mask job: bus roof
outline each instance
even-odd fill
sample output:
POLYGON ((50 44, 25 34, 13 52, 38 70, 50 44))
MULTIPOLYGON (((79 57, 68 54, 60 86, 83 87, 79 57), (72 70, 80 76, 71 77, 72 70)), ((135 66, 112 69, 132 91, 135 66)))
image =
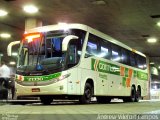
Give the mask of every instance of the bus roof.
POLYGON ((60 23, 62 24, 51 25, 39 27, 35 28, 25 31, 25 33, 38 32, 46 32, 56 30, 60 30, 75 29, 79 29, 90 32, 91 33, 97 36, 107 40, 113 43, 129 50, 136 53, 141 55, 145 57, 147 57, 142 53, 140 52, 135 50, 121 42, 115 39, 110 36, 99 31, 93 28, 83 24, 75 23, 65 24, 67 23, 60 23))

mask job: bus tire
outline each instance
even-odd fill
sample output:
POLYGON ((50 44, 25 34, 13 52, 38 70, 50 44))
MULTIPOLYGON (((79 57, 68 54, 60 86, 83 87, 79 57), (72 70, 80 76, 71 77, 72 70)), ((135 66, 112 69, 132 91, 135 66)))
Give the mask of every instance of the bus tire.
POLYGON ((53 97, 51 96, 41 96, 40 99, 42 104, 46 105, 50 105, 52 103, 53 99, 53 97))
POLYGON ((136 96, 136 91, 135 87, 132 86, 131 89, 131 94, 129 100, 131 102, 135 102, 136 96))
POLYGON ((92 86, 88 83, 86 83, 85 86, 84 90, 84 94, 81 96, 80 95, 79 102, 81 102, 79 103, 86 104, 90 103, 92 95, 93 95, 92 86))
POLYGON ((139 101, 141 98, 141 91, 140 87, 138 87, 136 93, 136 95, 135 102, 139 102, 139 101))
POLYGON ((105 104, 106 103, 110 103, 111 102, 111 98, 104 96, 97 96, 96 99, 97 97, 97 102, 100 103, 105 104))
POLYGON ((131 92, 129 97, 127 97, 123 98, 123 101, 126 102, 135 102, 136 98, 136 90, 134 86, 131 87, 131 92))

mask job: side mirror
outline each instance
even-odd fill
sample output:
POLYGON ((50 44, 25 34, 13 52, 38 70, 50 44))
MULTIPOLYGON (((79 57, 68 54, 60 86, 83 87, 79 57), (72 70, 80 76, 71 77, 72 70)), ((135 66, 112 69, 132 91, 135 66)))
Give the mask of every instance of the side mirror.
POLYGON ((67 36, 63 39, 62 46, 62 50, 63 52, 67 51, 67 48, 69 43, 71 39, 78 39, 78 36, 73 35, 69 35, 67 36))
POLYGON ((20 41, 16 41, 12 42, 8 45, 7 50, 8 57, 9 56, 13 55, 12 54, 12 46, 19 44, 20 44, 20 41))

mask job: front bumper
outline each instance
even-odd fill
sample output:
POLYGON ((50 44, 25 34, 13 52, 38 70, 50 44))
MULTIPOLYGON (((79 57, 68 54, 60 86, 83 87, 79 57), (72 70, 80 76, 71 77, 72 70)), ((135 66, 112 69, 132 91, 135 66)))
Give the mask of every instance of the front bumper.
POLYGON ((65 79, 63 80, 58 82, 43 86, 24 86, 17 83, 16 84, 16 96, 32 96, 47 95, 56 95, 67 94, 67 79, 65 79), (41 91, 33 91, 33 89, 38 89, 41 91))

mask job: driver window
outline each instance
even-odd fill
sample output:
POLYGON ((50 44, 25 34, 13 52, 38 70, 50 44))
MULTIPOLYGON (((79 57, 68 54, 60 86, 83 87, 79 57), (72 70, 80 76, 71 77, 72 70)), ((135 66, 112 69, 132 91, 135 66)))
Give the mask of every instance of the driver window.
POLYGON ((68 51, 69 52, 68 57, 68 67, 71 67, 77 64, 78 64, 78 63, 80 59, 81 53, 80 53, 82 50, 82 41, 81 40, 73 39, 72 39, 69 44, 68 51))
POLYGON ((73 39, 72 39, 69 44, 68 51, 68 67, 71 67, 75 65, 76 63, 77 65, 77 59, 78 55, 77 50, 77 40, 73 39))
POLYGON ((68 60, 69 58, 68 64, 76 64, 77 62, 77 49, 76 45, 72 44, 71 46, 70 44, 69 51, 69 57, 68 60))
POLYGON ((74 29, 72 34, 77 36, 80 38, 76 39, 73 39, 69 42, 68 51, 67 61, 68 65, 69 68, 75 66, 73 65, 77 65, 79 63, 82 52, 82 48, 85 36, 85 34, 86 32, 74 29))

